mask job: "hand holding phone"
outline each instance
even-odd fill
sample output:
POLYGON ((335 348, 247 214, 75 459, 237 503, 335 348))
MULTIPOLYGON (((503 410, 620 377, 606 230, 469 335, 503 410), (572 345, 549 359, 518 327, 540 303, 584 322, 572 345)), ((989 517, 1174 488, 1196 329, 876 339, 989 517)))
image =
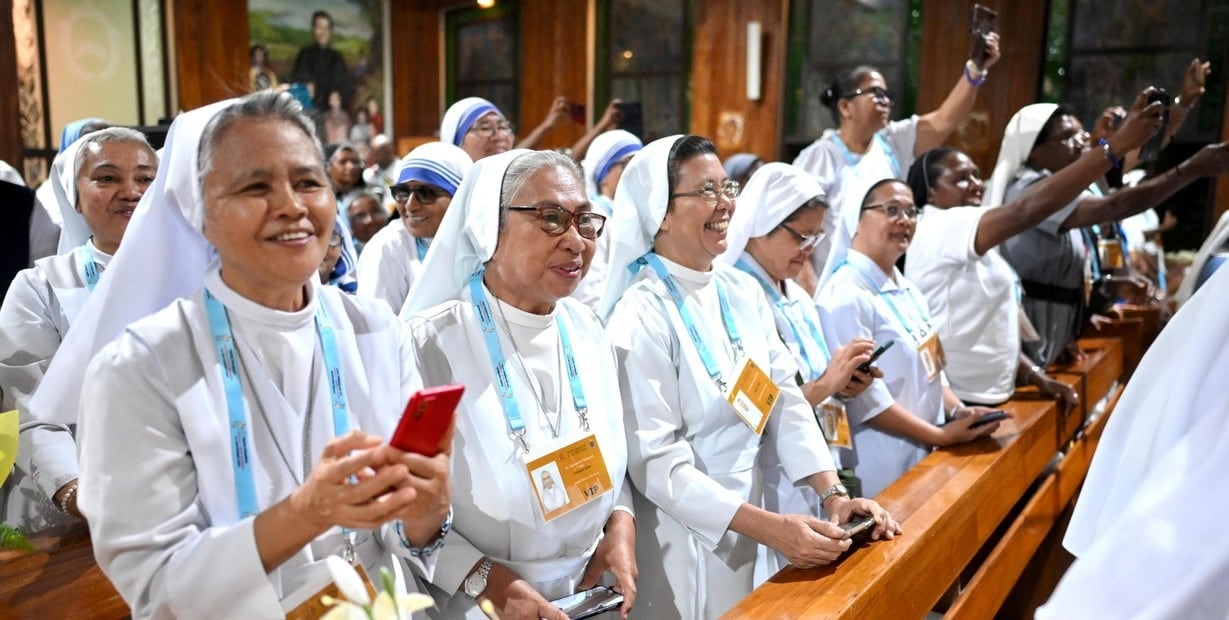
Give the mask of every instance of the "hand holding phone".
POLYGON ((872 530, 875 524, 874 517, 870 516, 852 518, 839 526, 844 530, 843 539, 849 539, 861 534, 872 530))
POLYGON ((601 614, 620 607, 624 600, 624 596, 608 586, 599 585, 591 589, 586 590, 551 601, 551 604, 563 611, 572 620, 580 620, 601 614))
POLYGON ((1148 104, 1161 103, 1163 107, 1161 119, 1162 119, 1161 127, 1141 146, 1138 158, 1139 162, 1144 163, 1154 161, 1164 145, 1168 131, 1170 97, 1165 89, 1157 88, 1148 96, 1148 104))
POLYGON ((407 404, 393 436, 390 441, 390 445, 401 450, 433 457, 440 453, 451 439, 451 432, 456 408, 464 391, 464 385, 454 384, 423 389, 413 394, 407 404))
POLYGON ((869 360, 858 366, 857 370, 862 373, 869 373, 874 362, 887 350, 894 345, 895 341, 890 339, 889 341, 877 348, 872 354, 869 360))
POLYGON ((1005 411, 1001 410, 997 410, 985 414, 975 422, 969 426, 970 429, 975 429, 1005 419, 1010 416, 1005 411))
POLYGON ((970 54, 970 58, 979 68, 984 68, 989 57, 986 48, 986 37, 992 33, 997 32, 997 12, 980 4, 973 4, 970 15, 970 32, 974 35, 973 47, 970 54))

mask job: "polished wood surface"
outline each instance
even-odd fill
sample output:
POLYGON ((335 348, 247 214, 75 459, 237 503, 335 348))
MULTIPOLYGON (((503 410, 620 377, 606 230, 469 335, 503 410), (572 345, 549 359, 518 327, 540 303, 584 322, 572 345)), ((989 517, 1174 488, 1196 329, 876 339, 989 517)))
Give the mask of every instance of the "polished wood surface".
POLYGON ((12 1, 0 2, 0 83, 14 85, 4 90, 12 94, 0 97, 0 160, 8 162, 21 171, 23 144, 20 118, 19 89, 14 87, 19 83, 13 15, 12 1))
POLYGON ((83 524, 54 530, 32 538, 30 542, 37 549, 33 552, 14 550, 0 550, 0 618, 86 618, 103 620, 129 617, 129 609, 95 563, 88 532, 83 524))
POLYGON ((189 110, 229 98, 246 94, 249 89, 248 66, 249 39, 247 2, 243 0, 174 0, 170 9, 174 31, 174 59, 178 93, 177 110, 189 110))

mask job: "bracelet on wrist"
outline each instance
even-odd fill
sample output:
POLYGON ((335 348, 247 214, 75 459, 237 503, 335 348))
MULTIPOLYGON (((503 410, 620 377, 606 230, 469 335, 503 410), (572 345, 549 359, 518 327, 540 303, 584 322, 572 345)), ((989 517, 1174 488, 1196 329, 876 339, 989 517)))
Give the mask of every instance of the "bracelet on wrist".
POLYGON ((78 485, 77 480, 68 483, 68 488, 64 493, 56 504, 58 509, 65 514, 72 514, 69 508, 73 504, 73 499, 77 491, 78 485))
POLYGON ((985 81, 990 71, 979 67, 971 59, 966 61, 963 71, 964 79, 971 85, 975 87, 981 86, 985 81))
POLYGON ((450 508, 446 516, 434 541, 422 547, 417 547, 412 544, 405 535, 403 522, 400 520, 395 521, 395 529, 403 546, 408 549, 411 556, 418 558, 428 558, 444 546, 445 541, 447 534, 451 531, 453 523, 453 510, 450 508))
POLYGON ((1182 103, 1182 95, 1174 96, 1173 105, 1189 111, 1194 107, 1197 101, 1197 98, 1193 101, 1187 104, 1182 103))
POLYGON ((1105 155, 1110 162, 1113 168, 1117 169, 1121 169, 1123 164, 1123 158, 1114 154, 1112 151, 1108 142, 1105 138, 1098 139, 1098 144, 1102 149, 1105 155))

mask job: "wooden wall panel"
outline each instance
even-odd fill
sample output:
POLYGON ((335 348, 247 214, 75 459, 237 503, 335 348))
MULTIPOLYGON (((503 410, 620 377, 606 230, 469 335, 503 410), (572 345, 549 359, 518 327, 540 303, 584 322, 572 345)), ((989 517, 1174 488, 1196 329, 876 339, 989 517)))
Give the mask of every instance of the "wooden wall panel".
MULTIPOLYGON (((1012 2, 1004 0, 980 0, 983 4, 999 12, 1002 57, 983 86, 972 114, 953 134, 946 143, 965 150, 981 168, 984 178, 988 178, 993 168, 1006 124, 1018 109, 1037 100, 1043 62, 1046 25, 1046 2, 1012 2)), ((948 2, 927 2, 923 11, 921 46, 918 74, 917 112, 923 113, 937 109, 958 79, 962 79, 962 69, 970 51, 969 12, 974 0, 952 0, 948 2)))
POLYGON ((782 99, 785 80, 788 0, 764 0, 756 3, 734 0, 707 0, 695 3, 695 26, 693 40, 692 83, 690 132, 714 139, 723 158, 737 152, 752 152, 769 161, 776 160, 780 144, 782 99), (751 102, 746 96, 746 76, 747 22, 758 21, 762 24, 761 99, 751 102))
MULTIPOLYGON (((525 136, 545 118, 555 97, 562 96, 573 102, 582 103, 587 101, 588 83, 587 3, 574 0, 522 0, 519 5, 520 23, 520 118, 516 119, 520 138, 525 136)), ((585 126, 565 120, 561 125, 544 135, 537 148, 569 147, 585 133, 585 126)), ((599 118, 606 102, 595 102, 594 119, 599 118)))
MULTIPOLYGON (((1211 198, 1212 210, 1212 218, 1209 223, 1208 233, 1214 227, 1224 213, 1229 210, 1229 176, 1222 175, 1216 180, 1211 198)), ((1229 141, 1229 97, 1227 97, 1222 111, 1222 141, 1229 141)))
POLYGON ((178 87, 178 110, 189 110, 224 99, 244 94, 248 91, 248 9, 246 0, 173 0, 171 7, 174 28, 176 75, 178 87))
POLYGON ((8 84, 13 86, 5 89, 0 96, 0 159, 7 162, 18 170, 22 170, 22 153, 23 149, 20 114, 18 80, 15 36, 13 20, 13 5, 11 0, 0 0, 0 84, 8 84))
POLYGON ((431 136, 437 132, 442 115, 441 96, 443 63, 442 52, 442 10, 446 3, 442 0, 416 0, 412 2, 394 1, 391 6, 392 82, 394 127, 392 129, 394 137, 431 136))

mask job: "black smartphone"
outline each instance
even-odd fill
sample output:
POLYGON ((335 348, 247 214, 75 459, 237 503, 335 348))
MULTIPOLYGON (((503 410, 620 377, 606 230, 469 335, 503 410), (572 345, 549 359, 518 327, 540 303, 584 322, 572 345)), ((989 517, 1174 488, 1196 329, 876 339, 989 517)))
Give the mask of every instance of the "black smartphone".
POLYGON ((974 35, 973 46, 969 56, 978 66, 983 68, 988 58, 986 51, 986 36, 997 31, 997 12, 980 4, 973 4, 970 15, 970 32, 974 35))
POLYGON ((619 128, 625 130, 644 141, 643 110, 642 102, 634 101, 632 102, 621 102, 619 105, 620 115, 619 128))
POLYGON ((572 102, 568 102, 568 110, 570 118, 576 123, 581 124, 585 124, 586 120, 586 110, 584 104, 572 102))
POLYGON ((973 429, 1002 420, 1008 417, 1008 414, 1004 411, 998 410, 987 413, 968 428, 973 429))
POLYGON ((857 371, 864 373, 869 373, 872 366, 877 359, 894 344, 895 340, 891 340, 876 349, 872 354, 869 360, 858 366, 857 371))
POLYGON ((873 517, 867 516, 854 518, 840 525, 844 532, 843 539, 848 539, 865 532, 871 531, 875 525, 875 521, 873 517))
POLYGON ((1148 104, 1159 102, 1163 104, 1161 128, 1140 148, 1139 157, 1139 162, 1144 163, 1154 161, 1163 147, 1168 130, 1170 97, 1164 89, 1157 88, 1148 98, 1148 104))
POLYGON ((592 617, 617 608, 621 606, 624 600, 624 596, 607 586, 600 585, 594 588, 586 590, 551 601, 551 604, 563 611, 572 620, 579 620, 592 617))

